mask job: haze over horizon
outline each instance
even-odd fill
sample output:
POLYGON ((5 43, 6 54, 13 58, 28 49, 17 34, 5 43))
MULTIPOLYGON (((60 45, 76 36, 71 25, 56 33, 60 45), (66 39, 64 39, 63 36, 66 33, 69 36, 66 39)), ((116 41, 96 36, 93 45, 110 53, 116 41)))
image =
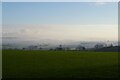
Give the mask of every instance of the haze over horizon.
POLYGON ((35 3, 25 3, 19 2, 21 3, 13 2, 15 3, 10 2, 12 3, 3 3, 2 5, 3 11, 3 15, 2 19, 3 23, 3 28, 2 33, 5 41, 7 39, 12 41, 13 39, 18 40, 16 39, 26 40, 30 40, 37 41, 46 39, 51 40, 56 40, 65 41, 69 40, 74 41, 108 41, 106 40, 114 41, 118 41, 118 24, 117 20, 118 16, 117 7, 117 2, 107 2, 103 4, 92 2, 87 2, 71 3, 67 2, 69 3, 62 2, 58 3, 50 2, 52 3, 41 3, 43 2, 35 3))

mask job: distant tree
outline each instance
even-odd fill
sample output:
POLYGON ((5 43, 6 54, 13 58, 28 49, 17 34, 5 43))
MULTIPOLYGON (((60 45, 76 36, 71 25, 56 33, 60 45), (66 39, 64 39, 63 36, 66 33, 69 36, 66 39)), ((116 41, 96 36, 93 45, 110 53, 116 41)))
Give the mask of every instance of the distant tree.
POLYGON ((42 50, 41 46, 39 49, 40 50, 42 50))
POLYGON ((103 48, 105 46, 102 44, 97 44, 93 47, 96 49, 103 48))
POLYGON ((51 47, 49 50, 53 50, 51 47))
POLYGON ((34 46, 35 49, 39 48, 37 47, 39 46, 34 46))
POLYGON ((75 49, 78 50, 85 50, 87 49, 83 46, 79 46, 75 49))
POLYGON ((59 48, 62 48, 62 45, 59 45, 59 48))
POLYGON ((25 48, 22 48, 22 50, 25 50, 25 48))
POLYGON ((84 47, 81 48, 84 50, 86 50, 86 48, 84 47))
POLYGON ((113 43, 112 45, 111 43, 109 47, 113 47, 113 43))
POLYGON ((63 49, 62 45, 58 45, 60 46, 55 49, 56 50, 63 50, 63 49))

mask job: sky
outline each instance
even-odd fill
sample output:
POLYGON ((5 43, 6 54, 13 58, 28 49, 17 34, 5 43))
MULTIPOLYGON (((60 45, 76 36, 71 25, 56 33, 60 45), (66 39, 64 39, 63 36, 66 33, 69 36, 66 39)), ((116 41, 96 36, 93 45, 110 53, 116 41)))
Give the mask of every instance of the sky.
POLYGON ((119 0, 0 0, 3 2, 119 2, 119 0))
POLYGON ((26 2, 13 2, 15 3, 9 2, 4 2, 2 5, 2 10, 3 16, 2 14, 3 30, 3 37, 6 37, 6 39, 15 38, 15 39, 18 38, 25 40, 38 40, 42 39, 61 40, 65 40, 84 41, 100 41, 109 40, 116 41, 118 37, 118 25, 117 27, 118 21, 118 12, 117 1, 116 3, 110 2, 78 2, 80 3, 72 2, 26 2))

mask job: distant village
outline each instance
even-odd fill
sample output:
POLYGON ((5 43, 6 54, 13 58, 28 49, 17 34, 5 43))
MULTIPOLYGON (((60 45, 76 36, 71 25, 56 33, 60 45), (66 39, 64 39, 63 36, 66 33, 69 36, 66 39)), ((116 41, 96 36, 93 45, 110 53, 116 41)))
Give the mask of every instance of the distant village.
POLYGON ((39 45, 38 46, 36 45, 31 45, 27 47, 20 48, 14 47, 15 48, 9 47, 7 45, 3 45, 2 51, 3 50, 56 50, 54 51, 59 50, 67 50, 65 51, 70 50, 82 51, 89 50, 96 50, 100 51, 98 50, 102 51, 107 49, 108 51, 112 51, 110 50, 114 51, 118 50, 118 46, 113 46, 113 44, 105 45, 107 44, 100 44, 100 43, 93 46, 95 47, 91 48, 86 48, 85 46, 79 45, 75 47, 71 47, 67 46, 69 47, 63 45, 59 45, 56 47, 49 48, 43 47, 39 45), (7 46, 8 47, 3 47, 6 46, 7 46))

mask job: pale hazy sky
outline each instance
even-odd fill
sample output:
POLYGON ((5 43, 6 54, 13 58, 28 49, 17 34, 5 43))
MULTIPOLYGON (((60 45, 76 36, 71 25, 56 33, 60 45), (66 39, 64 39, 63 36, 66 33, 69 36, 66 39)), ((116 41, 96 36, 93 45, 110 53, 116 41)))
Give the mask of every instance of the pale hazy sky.
POLYGON ((61 3, 57 3, 53 2, 49 3, 50 2, 46 3, 38 2, 40 3, 35 3, 31 2, 33 3, 3 3, 2 5, 3 13, 2 17, 3 16, 2 20, 3 22, 3 37, 11 37, 27 39, 44 39, 63 40, 77 40, 75 41, 82 40, 88 41, 95 40, 117 40, 118 38, 118 25, 117 27, 118 21, 118 11, 117 13, 118 7, 117 2, 115 3, 111 2, 102 3, 90 2, 70 3, 64 3, 66 2, 61 3))
POLYGON ((119 2, 119 0, 0 0, 3 2, 119 2))

